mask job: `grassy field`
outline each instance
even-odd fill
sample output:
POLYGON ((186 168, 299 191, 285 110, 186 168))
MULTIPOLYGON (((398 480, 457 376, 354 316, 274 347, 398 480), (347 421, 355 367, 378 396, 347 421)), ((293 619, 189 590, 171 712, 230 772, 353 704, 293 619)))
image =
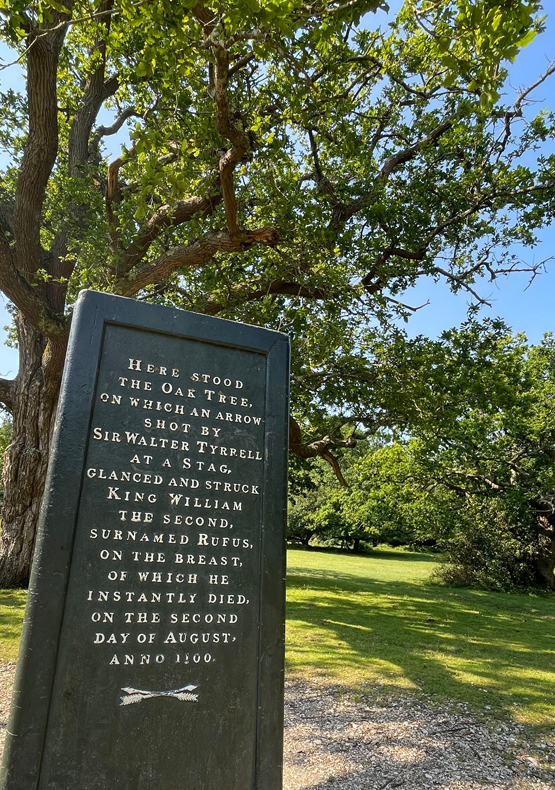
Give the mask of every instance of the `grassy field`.
MULTIPOLYGON (((408 690, 436 695, 438 701, 467 702, 476 710, 489 715, 507 715, 523 723, 544 726, 555 724, 555 598, 489 593, 441 587, 428 582, 436 563, 435 556, 379 549, 369 556, 351 556, 334 552, 290 550, 288 556, 287 664, 289 672, 309 676, 317 675, 332 682, 366 691, 377 687, 387 693, 408 690)), ((10 660, 17 655, 25 597, 24 591, 0 591, 0 657, 10 660)))
POLYGON ((555 725, 555 598, 491 593, 441 587, 428 581, 437 561, 433 556, 407 552, 378 550, 369 556, 359 557, 330 552, 291 550, 288 557, 288 642, 287 659, 288 671, 308 675, 317 674, 335 682, 367 690, 378 686, 387 691, 409 689, 436 695, 439 702, 445 699, 469 703, 474 709, 490 715, 505 715, 524 723, 543 726, 555 725))
POLYGON ((26 591, 20 590, 0 590, 0 658, 7 660, 13 660, 17 658, 26 598, 26 591))

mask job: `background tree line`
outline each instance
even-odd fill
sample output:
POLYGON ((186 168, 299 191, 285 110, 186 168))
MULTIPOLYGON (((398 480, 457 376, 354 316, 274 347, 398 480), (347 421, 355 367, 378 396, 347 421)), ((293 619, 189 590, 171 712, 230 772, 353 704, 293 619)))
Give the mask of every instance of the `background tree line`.
POLYGON ((391 545, 434 546, 447 553, 448 561, 441 574, 445 580, 495 589, 540 585, 555 589, 555 341, 549 333, 538 346, 529 346, 523 336, 513 336, 501 321, 468 322, 459 329, 445 332, 436 342, 422 337, 410 342, 400 333, 394 345, 405 345, 404 361, 412 366, 411 374, 403 373, 405 388, 399 402, 399 423, 387 431, 381 430, 354 449, 342 452, 341 464, 348 487, 342 487, 321 464, 299 471, 293 479, 288 538, 307 544, 311 541, 338 543, 358 551, 362 546, 385 542, 391 545))

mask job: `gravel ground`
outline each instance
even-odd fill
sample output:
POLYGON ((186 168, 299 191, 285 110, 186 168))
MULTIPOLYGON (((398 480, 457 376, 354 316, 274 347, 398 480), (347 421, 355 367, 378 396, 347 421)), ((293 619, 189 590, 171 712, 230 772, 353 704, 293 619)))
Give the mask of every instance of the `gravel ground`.
POLYGON ((5 739, 13 681, 15 670, 15 662, 5 662, 0 659, 0 754, 2 753, 5 739))
POLYGON ((397 788, 412 790, 444 789, 450 790, 552 790, 555 786, 555 736, 533 745, 525 741, 526 728, 514 723, 496 721, 491 728, 469 715, 464 705, 453 705, 448 709, 428 700, 411 696, 382 699, 378 702, 353 695, 349 690, 310 683, 290 682, 286 692, 285 762, 284 790, 390 790, 397 788))
MULTIPOLYGON (((469 715, 463 705, 454 705, 447 709, 425 699, 410 696, 373 700, 354 695, 347 689, 330 686, 317 681, 307 682, 289 681, 286 689, 284 790, 393 790, 400 788, 415 790, 555 790, 555 736, 532 744, 526 741, 526 728, 519 724, 498 721, 491 727, 469 715)), ((0 753, 4 743, 15 664, 0 661, 0 753)))

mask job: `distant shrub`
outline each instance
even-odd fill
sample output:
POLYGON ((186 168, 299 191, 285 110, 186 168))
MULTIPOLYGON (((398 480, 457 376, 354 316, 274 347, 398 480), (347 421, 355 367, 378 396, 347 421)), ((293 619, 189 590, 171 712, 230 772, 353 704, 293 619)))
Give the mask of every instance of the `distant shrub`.
POLYGON ((473 502, 466 516, 466 524, 464 529, 454 534, 450 540, 446 557, 447 561, 435 574, 436 580, 455 586, 466 586, 492 591, 506 591, 519 588, 541 585, 543 580, 538 576, 536 568, 538 551, 537 536, 533 524, 527 524, 528 513, 518 508, 511 513, 502 501, 493 500, 473 502))

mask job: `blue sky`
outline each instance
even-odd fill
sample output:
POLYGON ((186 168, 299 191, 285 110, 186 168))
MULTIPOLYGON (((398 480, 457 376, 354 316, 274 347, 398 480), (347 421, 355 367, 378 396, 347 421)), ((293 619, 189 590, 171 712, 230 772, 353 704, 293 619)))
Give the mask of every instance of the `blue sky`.
MULTIPOLYGON (((482 282, 478 290, 481 296, 491 302, 491 308, 483 307, 480 312, 481 316, 500 316, 517 332, 526 334, 530 342, 538 343, 545 332, 555 331, 555 260, 547 264, 545 273, 538 275, 530 285, 530 275, 519 273, 501 278, 493 283, 482 282)), ((434 283, 429 280, 422 280, 419 285, 404 296, 411 305, 417 306, 430 300, 430 305, 414 314, 406 326, 411 335, 422 334, 435 336, 445 329, 461 323, 465 319, 470 301, 468 294, 452 294, 444 283, 434 283)), ((521 52, 509 71, 509 84, 516 89, 531 85, 555 58, 555 0, 546 0, 543 5, 547 29, 521 52)), ((535 264, 555 255, 555 224, 541 231, 539 244, 533 249, 518 250, 522 260, 528 264, 535 264)), ((555 80, 552 76, 546 83, 538 88, 533 95, 537 105, 555 109, 555 80)), ((529 111, 534 112, 534 104, 529 111)), ((551 145, 549 152, 554 152, 551 145)))
MULTIPOLYGON (((481 316, 500 316, 517 332, 524 332, 532 343, 539 342, 544 332, 555 331, 555 260, 546 266, 548 270, 529 284, 529 274, 514 274, 491 283, 481 283, 480 294, 491 302, 491 308, 481 308, 481 316)), ((413 305, 431 303, 411 317, 406 327, 411 335, 421 334, 435 336, 445 329, 460 324, 466 317, 469 301, 467 293, 452 294, 444 283, 434 283, 429 280, 423 280, 406 294, 403 300, 413 305)), ((510 69, 510 83, 515 89, 533 83, 555 57, 555 18, 555 0, 546 0, 543 5, 548 18, 546 32, 534 40, 520 55, 510 69)), ((1 327, 11 321, 0 294, 0 376, 11 378, 17 374, 18 355, 16 350, 8 348, 1 342, 6 334, 1 332, 1 327)), ((522 258, 527 264, 539 262, 555 254, 555 225, 543 231, 540 242, 534 249, 521 251, 522 258)), ((555 103, 555 76, 535 92, 534 97, 542 106, 546 103, 552 110, 555 103)), ((21 71, 17 66, 2 71, 0 82, 2 91, 12 87, 21 91, 21 71)), ((9 51, 0 45, 0 56, 4 61, 12 59, 9 51)), ((390 6, 398 5, 395 0, 390 6)))

